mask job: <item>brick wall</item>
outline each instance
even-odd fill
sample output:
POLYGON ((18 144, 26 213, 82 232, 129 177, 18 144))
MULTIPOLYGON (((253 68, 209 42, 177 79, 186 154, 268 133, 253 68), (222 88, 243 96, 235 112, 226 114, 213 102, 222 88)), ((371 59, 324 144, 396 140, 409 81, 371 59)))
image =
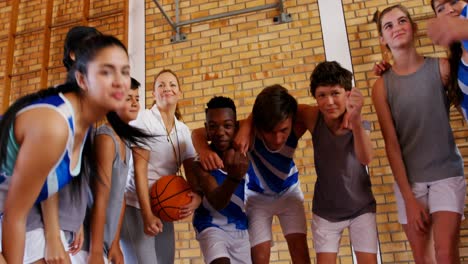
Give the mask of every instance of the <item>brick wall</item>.
MULTIPOLYGON (((146 41, 147 89, 151 89, 155 74, 164 68, 169 68, 177 72, 182 83, 183 97, 180 103, 184 121, 193 129, 203 125, 206 102, 215 95, 226 95, 235 100, 240 118, 244 118, 250 111, 256 96, 265 86, 277 83, 284 84, 302 103, 313 103, 307 91, 308 77, 316 64, 325 59, 317 1, 303 0, 285 1, 286 9, 294 20, 288 24, 274 24, 273 19, 279 12, 273 9, 215 20, 183 27, 181 31, 187 34, 187 41, 175 44, 170 44, 171 29, 152 0, 146 0, 146 41)), ((273 0, 241 1, 229 0, 223 1, 195 0, 181 2, 181 21, 276 2, 273 0)), ((302 140, 295 157, 301 174, 302 188, 305 192, 307 219, 311 219, 311 201, 315 178, 315 171, 311 165, 312 155, 310 136, 306 136, 306 140, 302 140)), ((193 228, 189 221, 181 221, 176 226, 178 232, 177 237, 188 239, 177 243, 177 263, 203 263, 193 228)), ((275 244, 272 249, 271 263, 289 263, 290 259, 287 246, 276 218, 273 229, 275 244)), ((174 17, 175 7, 172 1, 166 0, 161 2, 170 17, 174 17)), ((342 259, 350 261, 349 248, 343 254, 342 259)), ((309 245, 312 249, 311 237, 309 229, 309 245)), ((147 90, 147 96, 151 96, 151 90, 147 90)), ((342 244, 349 244, 345 238, 342 244)), ((152 100, 146 100, 149 105, 152 100)), ((311 256, 315 255, 311 249, 311 256)))
POLYGON ((64 37, 69 28, 78 25, 89 25, 98 28, 101 32, 114 35, 123 40, 127 26, 124 22, 126 11, 125 1, 119 0, 83 0, 79 1, 59 0, 38 0, 28 1, 22 0, 20 1, 0 1, 0 8, 0 108, 5 109, 2 104, 5 85, 4 77, 11 77, 10 103, 20 96, 45 87, 41 87, 41 80, 49 86, 61 83, 65 78, 65 72, 62 62, 64 37), (16 2, 19 2, 18 16, 12 19, 17 23, 14 37, 10 40, 14 47, 12 54, 8 54, 7 48, 9 41, 8 37, 11 18, 11 11, 16 2), (52 1, 50 25, 46 25, 47 5, 48 1, 52 1), (13 65, 11 73, 6 73, 6 62, 8 58, 12 59, 13 65), (43 52, 48 49, 49 55, 48 61, 43 62, 43 52), (50 28, 50 39, 45 39, 46 26, 50 28), (41 69, 46 69, 46 75, 41 77, 41 69))
MULTIPOLYGON (((403 231, 397 220, 397 210, 392 188, 393 178, 384 147, 384 141, 381 134, 375 111, 370 98, 366 98, 366 105, 363 109, 364 116, 373 122, 373 131, 371 135, 376 155, 370 167, 370 172, 372 180, 374 194, 378 203, 378 227, 382 253, 384 263, 409 263, 412 258, 409 244, 403 231)), ((381 10, 386 7, 398 3, 394 1, 381 1, 343 1, 349 39, 356 83, 364 94, 369 95, 371 87, 376 79, 370 70, 374 62, 383 58, 391 58, 390 54, 386 52, 385 48, 379 45, 377 27, 372 21, 373 15, 377 8, 381 10)), ((426 35, 427 19, 434 16, 429 1, 401 1, 409 10, 419 29, 417 36, 417 48, 420 53, 429 56, 445 57, 446 53, 443 47, 434 46, 426 35)), ((465 122, 455 109, 451 110, 451 123, 456 139, 466 163, 466 140, 468 135, 465 122)), ((468 261, 468 243, 467 232, 468 226, 467 222, 463 220, 462 225, 460 251, 462 260, 468 261)))
MULTIPOLYGON (((204 105, 212 96, 221 94, 232 97, 238 106, 241 119, 250 112, 255 97, 263 87, 276 83, 284 84, 301 103, 314 103, 307 90, 309 75, 317 63, 325 59, 317 1, 293 0, 285 1, 286 11, 292 15, 293 22, 275 25, 272 20, 278 13, 275 9, 184 26, 181 31, 187 34, 187 42, 170 44, 171 29, 152 0, 146 0, 146 30, 147 96, 151 97, 151 88, 155 73, 164 68, 170 68, 176 71, 181 79, 184 94, 181 106, 184 120, 192 129, 201 126, 204 119, 204 105)), ((374 62, 391 55, 382 51, 379 43, 377 30, 372 18, 377 7, 381 9, 397 2, 393 1, 359 1, 343 0, 344 9, 356 83, 366 97, 363 112, 365 117, 372 122, 374 130, 371 135, 376 155, 370 167, 373 188, 378 204, 378 227, 383 263, 411 263, 412 259, 409 245, 401 227, 397 222, 395 199, 392 188, 393 178, 385 153, 384 144, 370 96, 370 90, 375 80, 371 70, 374 62)), ((181 2, 182 21, 244 8, 266 4, 274 1, 253 1, 231 0, 222 1, 194 0, 181 2)), ((301 174, 301 180, 306 202, 306 216, 310 220, 311 201, 316 177, 313 165, 313 154, 310 138, 308 134, 301 142, 296 153, 296 161, 301 174)), ((420 28, 418 36, 418 50, 425 55, 445 56, 445 50, 440 47, 434 47, 425 35, 426 19, 433 16, 431 8, 423 1, 399 1, 409 8, 420 28)), ((177 223, 180 233, 191 240, 177 243, 179 263, 202 263, 199 250, 189 220, 177 223)), ((275 244, 272 250, 271 263, 290 263, 288 250, 276 218, 273 227, 275 244)), ((467 153, 465 145, 467 134, 466 128, 459 114, 452 110, 451 116, 453 129, 462 152, 467 153)), ((339 255, 339 263, 352 263, 348 236, 345 232, 339 255)), ((464 260, 468 260, 467 225, 464 221, 460 249, 464 260)), ((161 1, 169 17, 174 17, 175 7, 172 0, 161 1)), ((316 261, 309 230, 308 237, 311 257, 316 261)))
MULTIPOLYGON (((171 29, 152 0, 146 0, 146 69, 147 105, 151 105, 151 88, 155 73, 164 68, 169 68, 177 72, 181 79, 183 94, 180 104, 184 120, 192 129, 203 125, 205 104, 214 95, 227 95, 235 100, 241 119, 250 112, 255 97, 263 87, 276 83, 284 84, 301 103, 315 103, 307 91, 309 76, 317 63, 325 59, 317 0, 285 0, 285 10, 291 15, 293 22, 275 25, 272 18, 278 14, 278 10, 268 10, 200 23, 183 27, 181 31, 187 34, 187 42, 170 44, 171 29)), ((14 42, 13 67, 11 74, 11 101, 23 94, 40 89, 41 76, 40 72, 44 64, 47 70, 47 84, 52 85, 61 82, 65 77, 61 61, 64 36, 69 27, 80 24, 91 25, 106 33, 116 34, 121 40, 125 34, 124 0, 79 1, 53 0, 49 62, 42 63, 43 43, 47 0, 22 1, 20 5, 14 42), (90 10, 83 11, 88 5, 90 10)), ((370 167, 374 193, 378 203, 378 229, 384 263, 412 263, 409 245, 401 228, 397 221, 395 200, 392 189, 393 178, 385 153, 383 140, 369 94, 375 78, 371 72, 372 64, 383 57, 372 16, 377 7, 381 9, 396 2, 392 0, 343 0, 356 84, 366 97, 364 112, 365 117, 373 123, 372 138, 376 155, 370 167)), ((181 0, 181 21, 276 2, 273 0, 181 0)), ((306 215, 309 222, 311 217, 311 202, 316 177, 314 168, 310 134, 300 141, 296 156, 306 203, 306 215)), ((176 222, 176 263, 203 263, 195 234, 189 220, 176 222)), ((425 36, 426 20, 433 12, 425 1, 400 1, 409 8, 420 28, 418 44, 420 52, 429 55, 446 56, 443 48, 433 46, 425 36)), ((0 1, 0 105, 4 92, 10 15, 14 1, 0 1)), ((273 228, 275 244, 272 249, 271 263, 290 263, 287 247, 276 219, 273 228)), ((456 139, 464 156, 468 155, 466 126, 458 114, 452 110, 451 119, 456 139)), ((352 263, 348 235, 345 233, 339 255, 339 263, 352 263)), ((464 221, 460 246, 463 259, 468 261, 468 224, 464 221)), ((173 0, 162 0, 163 8, 174 18, 175 7, 173 0)), ((315 261, 309 225, 308 239, 311 257, 315 261)))

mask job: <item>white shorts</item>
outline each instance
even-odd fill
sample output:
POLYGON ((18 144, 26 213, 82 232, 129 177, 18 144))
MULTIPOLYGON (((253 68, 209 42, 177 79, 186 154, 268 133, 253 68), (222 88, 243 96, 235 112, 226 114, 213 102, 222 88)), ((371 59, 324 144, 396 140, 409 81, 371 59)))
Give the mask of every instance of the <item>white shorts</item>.
POLYGON ((249 234, 251 248, 261 243, 272 240, 272 224, 273 216, 277 215, 284 235, 299 233, 306 234, 307 232, 307 227, 304 206, 303 202, 304 198, 303 194, 298 184, 279 196, 270 196, 247 190, 246 191, 246 211, 249 223, 249 234))
MULTIPOLYGON (((74 264, 84 264, 88 263, 88 258, 89 254, 87 251, 81 250, 75 255, 74 256, 70 255, 71 263, 74 264)), ((104 263, 107 264, 109 263, 107 257, 108 256, 103 256, 104 260, 104 263)))
POLYGON ((366 213, 355 218, 338 222, 331 222, 313 213, 312 226, 313 242, 316 253, 337 253, 339 250, 340 242, 344 229, 349 228, 350 240, 355 251, 367 253, 377 253, 377 246, 378 242, 376 221, 376 217, 375 213, 366 213))
MULTIPOLYGON (((413 193, 416 199, 426 206, 431 214, 440 211, 447 211, 459 213, 464 220, 464 204, 466 193, 466 184, 464 176, 459 176, 431 182, 420 182, 411 184, 413 193)), ((407 219, 404 201, 398 186, 395 182, 394 184, 394 189, 398 211, 398 221, 402 224, 407 224, 407 219)))
MULTIPOLYGON (((28 232, 26 232, 24 254, 23 263, 30 263, 35 262, 44 258, 45 256, 45 249, 46 245, 45 241, 44 228, 39 228, 28 232)), ((68 249, 68 244, 67 240, 63 231, 60 231, 61 240, 63 245, 66 250, 68 249)), ((0 242, 0 252, 2 251, 0 242)), ((0 238, 1 236, 1 227, 0 229, 0 238)))
POLYGON ((216 259, 224 257, 229 258, 231 264, 248 264, 252 263, 251 258, 251 251, 248 232, 247 230, 243 230, 228 232, 216 227, 210 227, 197 234, 196 238, 200 244, 200 248, 204 257, 204 262, 208 264, 216 259))

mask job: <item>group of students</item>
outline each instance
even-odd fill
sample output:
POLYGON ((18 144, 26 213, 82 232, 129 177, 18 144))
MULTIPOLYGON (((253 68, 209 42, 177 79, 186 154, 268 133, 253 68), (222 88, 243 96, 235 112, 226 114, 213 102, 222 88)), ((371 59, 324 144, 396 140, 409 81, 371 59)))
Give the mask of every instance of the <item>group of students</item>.
MULTIPOLYGON (((191 202, 180 210, 181 219, 193 215, 193 225, 206 263, 269 263, 272 243, 272 223, 274 215, 278 217, 293 263, 310 263, 303 193, 300 188, 299 173, 293 159, 299 140, 307 131, 311 132, 317 177, 313 199, 312 235, 318 263, 335 263, 343 230, 349 228, 351 241, 359 263, 377 263, 377 246, 376 205, 367 168, 373 157, 369 122, 360 117, 364 99, 358 88, 352 88, 352 74, 335 62, 320 62, 311 74, 310 91, 318 104, 314 106, 299 104, 281 84, 267 87, 256 97, 251 114, 244 120, 237 120, 236 107, 232 99, 220 95, 207 102, 205 127, 191 131, 181 120, 177 104, 182 92, 176 73, 165 69, 155 77, 153 95, 155 100, 152 108, 139 111, 138 82, 131 78, 127 49, 119 40, 88 27, 74 27, 67 33, 63 61, 68 73, 63 84, 22 97, 7 110, 0 121, 0 182, 1 248, 0 263, 173 263, 175 254, 174 224, 165 222, 152 214, 148 189, 153 183, 165 175, 184 174, 192 189, 191 202), (91 126, 105 117, 108 122, 95 129, 91 126)), ((416 52, 414 37, 417 29, 405 7, 396 5, 384 9, 380 14, 377 25, 381 40, 393 54, 393 66, 378 65, 380 77, 372 88, 372 98, 385 142, 388 159, 395 178, 394 186, 399 219, 407 236, 417 263, 459 263, 458 241, 466 191, 462 159, 454 141, 448 114, 450 104, 457 106, 465 113, 467 54, 465 46, 452 49, 449 60, 424 57, 416 52), (432 233, 434 243, 435 261, 429 247, 432 233)), ((434 0, 432 4, 438 18, 430 24, 432 29, 445 22, 460 23, 454 16, 466 13, 466 2, 434 0)), ((438 35, 430 28, 430 33, 438 43, 456 42, 466 37, 462 33, 438 35)))

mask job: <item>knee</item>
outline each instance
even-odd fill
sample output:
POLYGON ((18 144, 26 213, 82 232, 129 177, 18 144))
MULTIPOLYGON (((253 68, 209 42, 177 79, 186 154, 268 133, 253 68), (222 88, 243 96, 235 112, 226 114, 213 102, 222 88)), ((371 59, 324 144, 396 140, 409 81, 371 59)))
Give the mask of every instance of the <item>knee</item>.
POLYGON ((439 263, 457 263, 457 258, 458 260, 457 254, 458 250, 456 244, 449 243, 445 244, 441 243, 442 244, 435 244, 435 256, 438 264, 439 263))

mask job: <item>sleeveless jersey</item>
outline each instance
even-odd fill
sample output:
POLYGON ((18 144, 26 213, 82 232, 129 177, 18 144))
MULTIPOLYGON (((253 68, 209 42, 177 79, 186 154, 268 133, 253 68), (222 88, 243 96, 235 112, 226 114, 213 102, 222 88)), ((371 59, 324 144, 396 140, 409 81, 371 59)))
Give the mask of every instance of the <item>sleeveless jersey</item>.
MULTIPOLYGON (((244 196, 245 180, 242 180, 232 195, 229 203, 226 207, 219 211, 213 208, 205 197, 203 197, 203 201, 199 208, 196 209, 193 219, 193 225, 198 233, 202 232, 205 229, 211 227, 216 227, 226 231, 230 231, 247 230, 247 217, 245 213, 244 202, 244 196)), ((216 180, 219 186, 227 179, 227 173, 219 169, 211 172, 211 174, 216 180)))
MULTIPOLYGON (((363 214, 371 212, 376 213, 376 202, 372 194, 370 178, 366 170, 366 166, 360 163, 355 153, 353 132, 348 130, 346 134, 340 135, 333 134, 326 124, 322 113, 320 111, 312 136, 315 166, 317 175, 317 179, 315 186, 313 200, 313 213, 331 222, 337 222, 355 218, 363 214)), ((365 130, 370 130, 370 123, 366 121, 362 121, 365 130)))
POLYGON ((293 160, 294 153, 297 146, 298 140, 293 131, 291 132, 284 146, 277 151, 270 151, 261 139, 256 136, 253 148, 249 153, 250 164, 248 171, 248 178, 247 189, 260 193, 273 196, 280 195, 286 191, 292 186, 295 186, 298 182, 298 170, 293 160))
MULTIPOLYGON (((89 129, 81 144, 79 159, 75 168, 71 168, 71 157, 74 143, 75 125, 73 108, 61 92, 60 94, 39 99, 33 102, 28 106, 19 111, 17 115, 32 109, 41 108, 46 108, 53 109, 62 115, 67 122, 69 132, 66 146, 60 158, 49 173, 37 199, 36 203, 41 202, 57 192, 70 182, 72 178, 79 175, 81 168, 81 156, 85 141, 89 133, 89 129)), ((12 126, 10 130, 7 145, 7 155, 5 163, 0 169, 0 212, 3 212, 3 206, 5 201, 14 167, 20 146, 18 144, 14 136, 14 127, 12 126)))
POLYGON ((391 69, 383 74, 387 98, 399 143, 409 182, 430 182, 464 175, 462 158, 456 145, 449 121, 449 103, 440 75, 439 60, 435 58, 425 58, 424 64, 414 73, 407 75, 398 75, 391 69))

